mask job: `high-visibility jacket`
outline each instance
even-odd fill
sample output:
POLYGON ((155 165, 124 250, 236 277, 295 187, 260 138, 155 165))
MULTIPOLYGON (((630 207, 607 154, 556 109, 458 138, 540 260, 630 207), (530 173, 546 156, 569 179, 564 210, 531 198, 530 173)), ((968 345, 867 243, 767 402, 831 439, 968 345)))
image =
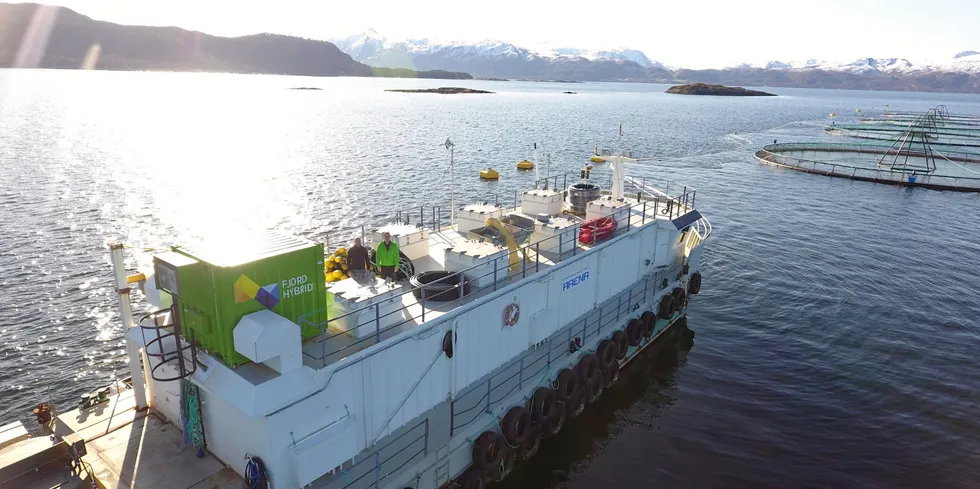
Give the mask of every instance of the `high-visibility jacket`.
POLYGON ((383 240, 379 244, 376 251, 375 262, 377 266, 398 266, 400 258, 399 257, 399 249, 396 242, 392 241, 387 246, 383 240))

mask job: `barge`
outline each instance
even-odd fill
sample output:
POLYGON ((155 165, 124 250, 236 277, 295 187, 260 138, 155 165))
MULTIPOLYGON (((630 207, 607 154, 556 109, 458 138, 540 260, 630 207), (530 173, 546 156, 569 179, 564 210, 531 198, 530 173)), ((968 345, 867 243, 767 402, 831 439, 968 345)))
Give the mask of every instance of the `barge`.
POLYGON ((344 253, 334 245, 270 233, 226 240, 186 243, 154 256, 152 273, 128 273, 122 244, 111 245, 110 252, 132 378, 86 399, 80 408, 60 414, 48 403, 39 403, 32 421, 7 424, 0 431, 0 487, 222 488, 264 488, 479 488, 506 477, 518 460, 533 458, 544 438, 553 435, 616 384, 621 368, 680 324, 701 286, 701 254, 712 227, 695 207, 696 190, 669 181, 659 188, 648 180, 625 176, 626 156, 606 156, 613 173, 608 189, 586 179, 587 173, 542 178, 510 206, 482 201, 451 209, 425 207, 399 212, 376 226, 348 232, 376 245, 387 232, 400 248, 399 280, 392 285, 374 276, 325 279, 326 263, 344 253), (133 303, 137 286, 148 304, 133 303))

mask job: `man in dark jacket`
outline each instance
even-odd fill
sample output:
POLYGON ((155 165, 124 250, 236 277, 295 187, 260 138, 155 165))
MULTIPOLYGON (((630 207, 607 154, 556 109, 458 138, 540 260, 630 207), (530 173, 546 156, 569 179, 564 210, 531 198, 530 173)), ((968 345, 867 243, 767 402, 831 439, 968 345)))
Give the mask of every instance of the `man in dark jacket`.
POLYGON ((363 247, 360 238, 355 238, 353 246, 347 251, 347 265, 351 275, 355 280, 362 281, 368 278, 370 266, 367 249, 363 247))

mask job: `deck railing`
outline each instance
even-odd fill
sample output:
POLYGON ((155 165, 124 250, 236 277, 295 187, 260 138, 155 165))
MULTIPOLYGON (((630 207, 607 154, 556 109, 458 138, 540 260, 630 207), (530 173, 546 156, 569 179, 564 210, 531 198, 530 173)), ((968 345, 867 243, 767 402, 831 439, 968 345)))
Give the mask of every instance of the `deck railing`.
MULTIPOLYGON (((390 309, 377 303, 357 308, 335 317, 327 317, 326 321, 318 322, 313 319, 329 313, 329 306, 301 316, 295 321, 302 327, 319 328, 320 334, 313 339, 320 344, 320 351, 316 354, 304 348, 304 359, 321 367, 333 362, 327 358, 347 356, 382 341, 384 336, 400 327, 420 324, 433 317, 433 312, 445 313, 461 305, 467 297, 493 291, 522 279, 552 265, 579 255, 599 243, 594 232, 592 242, 582 244, 579 239, 584 223, 579 223, 559 231, 556 236, 525 244, 514 251, 509 251, 486 262, 472 266, 430 283, 421 288, 418 299, 414 294, 415 289, 409 287, 392 298, 400 307, 390 309), (437 302, 426 300, 427 289, 440 287, 459 296, 453 300, 437 302), (348 335, 353 341, 337 347, 327 345, 342 335, 348 335), (459 284, 463 281, 471 284, 469 294, 459 284), (518 265, 513 269, 509 269, 512 260, 516 258, 518 265), (356 322, 346 327, 339 327, 343 322, 356 322), (474 284, 485 280, 488 284, 479 287, 474 284), (481 270, 490 266, 490 271, 481 270)), ((650 179, 632 179, 627 185, 628 205, 611 214, 621 225, 605 241, 630 232, 635 225, 641 226, 658 217, 672 220, 694 209, 696 189, 667 181, 664 192, 655 189, 650 179), (681 193, 674 197, 666 193, 671 186, 681 193)), ((413 216, 437 216, 430 221, 415 221, 419 225, 442 229, 449 225, 439 219, 439 213, 427 214, 425 206, 413 211, 398 211, 394 218, 411 225, 413 216)), ((562 176, 558 175, 539 180, 565 183, 576 176, 562 176)), ((702 225, 693 227, 696 232, 705 232, 711 229, 702 225)))
POLYGON ((383 446, 364 456, 347 461, 336 470, 313 482, 309 487, 326 488, 376 488, 384 486, 387 478, 400 473, 408 464, 424 459, 429 453, 430 432, 429 419, 425 418, 392 439, 383 446))
MULTIPOLYGON (((452 417, 451 432, 464 428, 486 414, 493 414, 500 418, 506 413, 494 413, 494 406, 526 387, 542 385, 544 380, 554 376, 552 366, 578 351, 578 347, 573 348, 579 339, 582 345, 589 345, 594 338, 605 336, 605 332, 623 328, 628 319, 635 317, 640 304, 647 302, 664 289, 661 284, 665 278, 671 284, 681 269, 677 263, 670 267, 650 274, 641 282, 621 292, 549 338, 546 347, 529 350, 504 366, 499 368, 483 381, 475 383, 457 395, 452 402, 452 417)), ((658 330, 670 321, 657 318, 658 330)))
MULTIPOLYGON (((544 347, 530 350, 492 372, 485 380, 475 383, 455 396, 450 403, 450 434, 466 428, 487 413, 501 418, 505 413, 494 412, 493 408, 515 393, 534 386, 539 386, 556 373, 553 366, 578 351, 569 347, 579 338, 584 346, 591 344, 596 337, 603 337, 624 326, 628 319, 636 316, 639 306, 666 289, 662 284, 663 280, 673 281, 681 270, 681 265, 676 263, 669 267, 650 273, 641 281, 606 301, 593 311, 588 312, 549 338, 544 347)), ((381 487, 388 477, 401 475, 401 470, 411 463, 429 455, 429 419, 425 419, 400 433, 383 445, 344 463, 341 467, 311 484, 311 488, 352 489, 381 487)), ((660 331, 673 320, 658 318, 656 331, 660 331)))

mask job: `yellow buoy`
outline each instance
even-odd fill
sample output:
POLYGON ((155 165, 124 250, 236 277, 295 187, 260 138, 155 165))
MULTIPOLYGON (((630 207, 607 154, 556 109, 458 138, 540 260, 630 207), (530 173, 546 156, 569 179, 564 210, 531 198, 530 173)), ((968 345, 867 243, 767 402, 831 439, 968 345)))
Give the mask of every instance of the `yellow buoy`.
POLYGON ((344 247, 340 247, 335 251, 335 255, 340 256, 345 256, 347 251, 346 250, 344 247))
POLYGON ((490 169, 485 169, 479 172, 480 178, 486 180, 499 180, 499 174, 496 170, 490 169))
POLYGON ((830 113, 829 115, 830 117, 834 117, 836 114, 834 113, 830 113))
POLYGON ((341 269, 343 272, 347 272, 348 271, 348 267, 346 263, 342 263, 341 265, 341 269))
POLYGON ((331 260, 327 260, 325 264, 325 269, 328 273, 334 270, 336 263, 335 261, 331 260))
POLYGON ((335 280, 341 280, 345 277, 344 276, 343 272, 339 270, 332 271, 332 275, 335 280))
POLYGON ((338 264, 343 264, 344 262, 344 261, 343 257, 339 256, 335 256, 334 259, 334 261, 338 264))
POLYGON ((525 159, 517 163, 516 168, 522 170, 529 170, 534 168, 534 164, 530 161, 525 159))
POLYGON ((590 158, 591 163, 592 162, 597 163, 601 163, 606 162, 606 159, 601 156, 595 155, 590 158))
POLYGON ((333 276, 332 273, 327 273, 325 278, 327 283, 331 283, 336 281, 333 276))

